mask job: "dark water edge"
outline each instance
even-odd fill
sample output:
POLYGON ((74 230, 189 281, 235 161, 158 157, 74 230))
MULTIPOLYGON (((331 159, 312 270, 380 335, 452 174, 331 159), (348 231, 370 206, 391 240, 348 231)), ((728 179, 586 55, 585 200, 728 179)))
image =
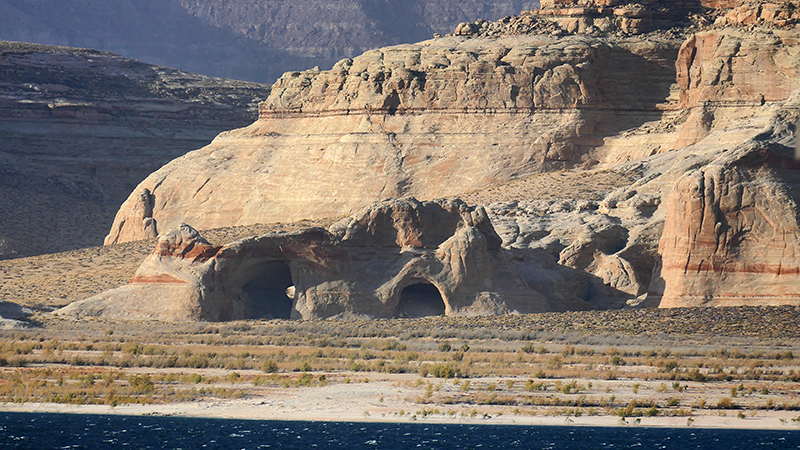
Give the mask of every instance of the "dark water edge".
POLYGON ((397 423, 310 422, 139 416, 0 412, 0 448, 5 449, 249 449, 483 449, 702 449, 800 449, 800 431, 764 430, 625 427, 539 426, 397 423))

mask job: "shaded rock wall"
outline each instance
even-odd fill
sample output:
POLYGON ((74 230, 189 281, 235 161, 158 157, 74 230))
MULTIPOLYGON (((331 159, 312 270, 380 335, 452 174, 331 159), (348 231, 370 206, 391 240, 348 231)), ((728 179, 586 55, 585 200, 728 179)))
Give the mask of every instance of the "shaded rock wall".
MULTIPOLYGON (((0 42, 0 207, 4 215, 0 232, 0 258, 23 256, 60 251, 100 244, 119 205, 143 178, 173 158, 206 144, 221 131, 251 123, 256 115, 256 104, 269 94, 269 86, 207 77, 150 65, 99 51, 6 42, 0 42)), ((142 224, 142 212, 137 223, 142 224)))

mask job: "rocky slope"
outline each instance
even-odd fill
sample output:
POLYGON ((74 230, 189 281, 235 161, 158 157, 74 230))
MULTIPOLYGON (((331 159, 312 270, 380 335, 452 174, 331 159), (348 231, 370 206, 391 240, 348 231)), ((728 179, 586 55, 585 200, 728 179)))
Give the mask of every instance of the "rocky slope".
POLYGON ((419 0, 396 2, 369 0, 294 0, 271 1, 233 0, 92 0, 77 2, 9 0, 0 4, 0 39, 102 49, 152 63, 215 76, 271 83, 286 71, 316 66, 329 67, 341 57, 351 57, 372 48, 427 39, 434 33, 446 33, 462 22, 480 18, 495 19, 537 7, 536 0, 419 0))
POLYGON ((46 253, 99 244, 119 204, 146 175, 177 156, 206 144, 220 131, 250 123, 255 116, 255 104, 269 95, 269 86, 212 78, 150 65, 105 52, 0 41, 0 207, 4 213, 0 228, 0 258, 46 253))

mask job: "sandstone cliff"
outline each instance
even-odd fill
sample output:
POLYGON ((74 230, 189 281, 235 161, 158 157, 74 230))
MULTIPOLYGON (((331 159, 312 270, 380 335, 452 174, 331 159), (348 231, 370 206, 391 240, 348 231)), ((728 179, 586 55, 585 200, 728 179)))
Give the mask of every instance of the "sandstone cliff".
POLYGON ((269 86, 211 78, 146 64, 105 52, 0 41, 0 207, 3 212, 0 228, 0 258, 55 252, 99 244, 119 204, 145 176, 175 157, 206 144, 221 131, 251 123, 255 115, 255 104, 269 94, 269 86))
POLYGON ((528 35, 483 40, 452 37, 368 52, 354 59, 340 62, 331 71, 289 72, 275 84, 269 98, 260 107, 260 119, 249 127, 220 135, 211 145, 174 161, 145 179, 121 208, 106 244, 144 238, 141 217, 132 213, 140 202, 138 194, 147 188, 154 196, 153 219, 165 230, 186 221, 199 228, 342 216, 383 198, 411 195, 427 199, 457 194, 527 174, 571 166, 590 167, 597 162, 588 153, 607 136, 661 115, 658 104, 667 97, 674 78, 673 61, 679 42, 662 38, 605 39, 582 36, 563 38, 546 35, 528 35), (641 75, 621 83, 631 69, 641 75))
POLYGON ((486 210, 520 279, 533 290, 601 309, 627 305, 674 306, 795 303, 797 218, 795 146, 800 63, 796 47, 800 35, 794 3, 734 2, 598 2, 572 0, 545 3, 543 9, 493 23, 461 23, 453 35, 416 44, 383 48, 340 62, 330 71, 311 70, 284 74, 260 109, 259 121, 249 127, 220 135, 210 146, 175 160, 146 179, 120 210, 106 243, 136 239, 147 234, 139 206, 145 188, 152 197, 152 220, 160 228, 188 222, 200 228, 348 214, 373 201, 410 194, 425 200, 495 186, 508 186, 536 174, 560 169, 594 178, 611 171, 628 180, 598 199, 563 192, 546 199, 528 198, 488 204, 486 210))

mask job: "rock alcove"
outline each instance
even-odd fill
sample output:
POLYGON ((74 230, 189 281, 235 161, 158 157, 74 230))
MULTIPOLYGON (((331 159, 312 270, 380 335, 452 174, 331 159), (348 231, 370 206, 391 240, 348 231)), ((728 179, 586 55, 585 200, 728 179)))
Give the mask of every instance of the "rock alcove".
POLYGON ((401 291, 400 298, 397 308, 397 317, 402 318, 415 318, 431 316, 444 316, 446 311, 446 307, 439 289, 431 283, 424 281, 418 281, 406 287, 401 291))
POLYGON ((271 261, 259 267, 256 276, 250 281, 243 285, 242 289, 252 304, 252 318, 281 319, 290 319, 293 306, 294 283, 289 265, 282 261, 271 261))

